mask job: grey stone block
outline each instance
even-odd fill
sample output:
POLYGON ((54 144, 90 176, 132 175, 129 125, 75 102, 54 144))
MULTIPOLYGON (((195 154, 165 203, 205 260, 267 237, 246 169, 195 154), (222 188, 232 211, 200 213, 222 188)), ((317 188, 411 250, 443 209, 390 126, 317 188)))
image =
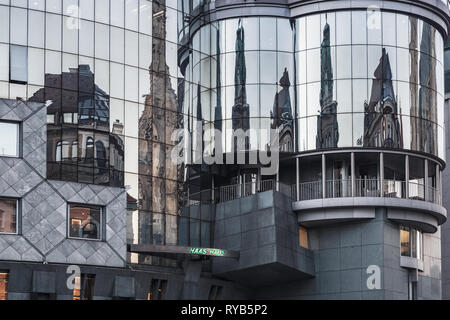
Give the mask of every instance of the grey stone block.
POLYGON ((275 226, 271 226, 266 228, 260 229, 258 231, 258 246, 264 246, 266 245, 275 244, 277 239, 275 226))
POLYGON ((331 271, 327 272, 321 272, 320 275, 319 279, 320 283, 320 293, 323 294, 339 293, 341 289, 341 285, 340 272, 338 271, 331 271))
POLYGON ((341 271, 341 291, 344 292, 352 292, 361 291, 361 287, 366 285, 365 284, 362 277, 362 270, 360 269, 353 269, 351 270, 345 270, 341 271))
POLYGON ((340 250, 336 248, 337 249, 332 249, 320 250, 319 254, 320 258, 320 263, 319 270, 320 272, 327 271, 331 271, 340 270, 340 250))
POLYGON ((240 199, 240 209, 241 214, 250 213, 254 212, 257 210, 258 206, 258 202, 257 195, 251 195, 251 196, 243 198, 240 199))
POLYGON ((362 246, 362 264, 363 268, 366 268, 371 265, 376 265, 380 267, 380 268, 384 266, 383 245, 364 245, 366 246, 362 246))
POLYGON ((346 269, 362 268, 362 251, 360 246, 355 246, 357 247, 344 247, 340 249, 341 254, 340 259, 341 257, 341 269, 345 270, 346 269))
POLYGON ((362 243, 363 245, 374 244, 380 244, 384 243, 384 233, 383 229, 384 223, 383 221, 373 221, 369 223, 364 223, 362 226, 362 243))
POLYGON ((225 218, 231 218, 240 215, 240 199, 236 199, 236 200, 229 201, 227 202, 225 207, 224 208, 224 214, 225 218))
POLYGON ((262 228, 270 226, 273 226, 275 223, 275 219, 274 215, 273 208, 267 208, 269 209, 265 209, 258 212, 258 228, 262 228))
POLYGON ((252 231, 243 232, 242 235, 242 250, 252 249, 256 249, 258 246, 258 230, 250 230, 252 231))
POLYGON ((269 191, 261 193, 260 193, 256 196, 258 196, 258 209, 264 209, 273 207, 274 203, 273 198, 273 191, 269 191))
POLYGON ((258 228, 258 213, 250 213, 252 214, 248 214, 241 216, 241 228, 242 232, 245 232, 250 230, 254 230, 258 228))
POLYGON ((225 235, 227 236, 236 234, 241 232, 241 221, 240 217, 233 217, 233 218, 225 220, 225 235))

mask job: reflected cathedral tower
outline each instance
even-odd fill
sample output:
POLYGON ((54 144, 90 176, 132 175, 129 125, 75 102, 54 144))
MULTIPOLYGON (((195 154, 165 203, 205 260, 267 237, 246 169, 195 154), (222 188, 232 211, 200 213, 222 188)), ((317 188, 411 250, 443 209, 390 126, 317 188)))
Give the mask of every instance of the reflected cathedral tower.
POLYGON ((330 34, 330 27, 328 23, 326 23, 323 32, 323 41, 321 45, 321 81, 320 102, 321 110, 317 120, 317 149, 331 148, 335 148, 338 146, 339 138, 339 131, 337 119, 337 102, 333 100, 333 73, 331 59, 330 34))
MULTIPOLYGON (((246 76, 245 47, 245 34, 241 19, 239 19, 238 26, 236 33, 236 46, 235 48, 236 52, 235 75, 234 84, 235 82, 235 94, 234 105, 232 108, 232 122, 233 132, 240 130, 246 132, 250 129, 249 112, 249 105, 247 104, 246 81, 246 76)), ((250 145, 249 138, 245 137, 245 146, 237 146, 236 139, 233 141, 234 149, 239 148, 236 150, 250 150, 250 145)))
POLYGON ((403 148, 402 129, 399 119, 398 108, 392 81, 392 74, 389 57, 384 47, 382 50, 382 56, 378 65, 374 73, 370 101, 365 103, 364 130, 364 146, 369 147, 376 147, 399 148, 403 148))

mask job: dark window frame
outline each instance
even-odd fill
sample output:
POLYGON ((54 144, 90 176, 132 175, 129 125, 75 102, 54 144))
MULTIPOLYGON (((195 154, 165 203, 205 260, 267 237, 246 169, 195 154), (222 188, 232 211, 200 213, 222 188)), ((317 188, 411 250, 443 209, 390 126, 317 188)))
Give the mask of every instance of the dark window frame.
POLYGON ((76 240, 92 241, 101 242, 106 242, 106 207, 99 205, 85 204, 77 203, 67 203, 67 239, 76 240), (71 221, 70 210, 72 206, 94 209, 100 209, 100 214, 99 229, 99 237, 95 239, 91 238, 74 237, 70 235, 71 221))
POLYGON ((21 202, 19 198, 4 197, 0 197, 0 201, 15 201, 16 203, 16 212, 15 219, 16 231, 14 232, 0 232, 0 235, 20 235, 21 233, 21 202))
POLYGON ((24 157, 23 156, 22 148, 23 144, 22 142, 23 138, 22 127, 22 122, 18 121, 6 120, 0 119, 0 123, 4 123, 17 125, 17 140, 16 144, 17 150, 17 154, 15 155, 0 155, 0 157, 7 158, 13 158, 15 159, 24 157))
POLYGON ((28 63, 29 65, 28 57, 28 48, 27 46, 11 44, 9 50, 9 82, 11 83, 24 85, 28 84, 28 63), (25 68, 26 80, 16 79, 14 79, 13 75, 13 71, 12 69, 13 65, 12 63, 15 55, 12 54, 13 48, 21 48, 26 51, 25 52, 25 68))

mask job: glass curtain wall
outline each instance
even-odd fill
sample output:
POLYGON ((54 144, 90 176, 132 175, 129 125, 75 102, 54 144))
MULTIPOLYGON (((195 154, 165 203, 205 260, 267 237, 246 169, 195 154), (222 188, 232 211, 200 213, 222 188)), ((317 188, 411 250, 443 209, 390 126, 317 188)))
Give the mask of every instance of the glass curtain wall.
MULTIPOLYGON (((246 148, 251 150, 265 149, 270 142, 265 132, 272 128, 279 128, 281 151, 300 151, 348 147, 404 149, 425 152, 444 158, 443 137, 444 81, 443 54, 444 43, 442 36, 434 26, 418 18, 390 12, 379 12, 380 26, 373 28, 367 28, 368 12, 355 10, 323 13, 298 18, 292 25, 288 19, 264 17, 250 17, 223 20, 205 25, 192 35, 192 51, 186 71, 186 80, 183 108, 184 117, 193 123, 200 116, 205 131, 213 127, 221 130, 252 129, 246 148)), ((224 152, 232 150, 232 136, 227 132, 221 136, 224 152)), ((207 139, 215 139, 211 133, 207 139)))

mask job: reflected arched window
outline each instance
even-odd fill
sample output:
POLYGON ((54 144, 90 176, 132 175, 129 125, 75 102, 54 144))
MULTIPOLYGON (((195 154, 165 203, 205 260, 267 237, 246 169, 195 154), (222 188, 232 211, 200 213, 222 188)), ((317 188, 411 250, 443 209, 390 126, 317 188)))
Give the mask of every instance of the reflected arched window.
POLYGON ((92 137, 88 137, 86 141, 86 154, 85 159, 88 160, 92 160, 94 155, 94 141, 92 137))
POLYGON ((106 151, 103 142, 99 141, 98 140, 95 144, 96 148, 96 152, 97 166, 100 168, 105 168, 106 166, 106 151))

